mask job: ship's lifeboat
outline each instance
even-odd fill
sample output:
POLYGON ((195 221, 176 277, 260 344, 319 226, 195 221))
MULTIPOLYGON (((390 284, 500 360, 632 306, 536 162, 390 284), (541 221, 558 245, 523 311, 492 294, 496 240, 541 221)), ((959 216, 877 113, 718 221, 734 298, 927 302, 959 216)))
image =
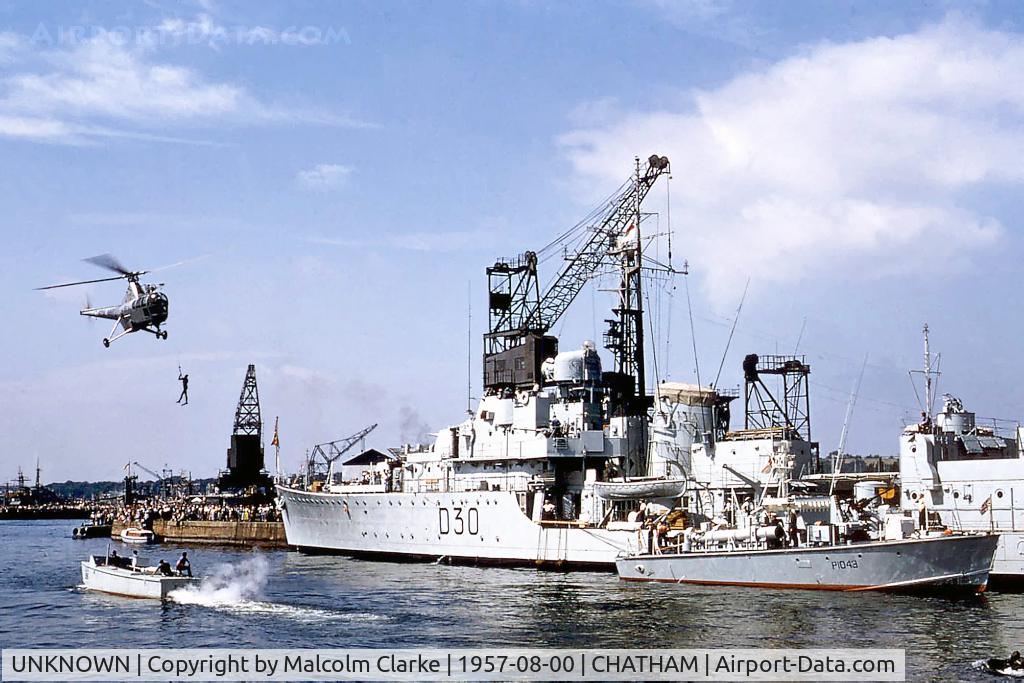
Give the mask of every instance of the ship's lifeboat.
POLYGON ((681 496, 686 492, 687 482, 685 478, 637 478, 628 480, 620 479, 594 483, 595 495, 604 500, 631 500, 665 498, 676 498, 681 496))

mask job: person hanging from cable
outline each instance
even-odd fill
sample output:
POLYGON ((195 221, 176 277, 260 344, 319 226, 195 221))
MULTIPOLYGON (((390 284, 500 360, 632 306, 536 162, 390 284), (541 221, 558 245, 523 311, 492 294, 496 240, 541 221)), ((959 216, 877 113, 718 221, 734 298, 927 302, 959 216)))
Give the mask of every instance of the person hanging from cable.
POLYGON ((181 366, 179 365, 179 379, 182 383, 182 391, 177 402, 181 405, 188 405, 188 375, 182 373, 181 366))

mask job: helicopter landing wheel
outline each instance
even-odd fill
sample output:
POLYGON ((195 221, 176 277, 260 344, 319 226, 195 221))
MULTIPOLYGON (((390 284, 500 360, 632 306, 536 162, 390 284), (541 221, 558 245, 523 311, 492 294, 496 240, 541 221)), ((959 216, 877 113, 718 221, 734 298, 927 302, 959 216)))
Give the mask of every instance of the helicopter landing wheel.
POLYGON ((105 348, 109 348, 110 344, 110 340, 108 338, 104 338, 102 341, 103 344, 105 348))
POLYGON ((167 331, 163 331, 163 332, 158 334, 158 336, 165 340, 167 339, 168 335, 167 331))

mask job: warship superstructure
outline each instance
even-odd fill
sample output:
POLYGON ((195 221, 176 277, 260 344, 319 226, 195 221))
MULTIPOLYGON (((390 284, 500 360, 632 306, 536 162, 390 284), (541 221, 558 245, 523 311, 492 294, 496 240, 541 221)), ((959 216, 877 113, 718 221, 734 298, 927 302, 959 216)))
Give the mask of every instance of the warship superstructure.
POLYGON ((341 484, 330 478, 304 486, 278 485, 278 496, 289 544, 304 549, 464 562, 612 566, 616 555, 635 546, 640 522, 628 518, 637 501, 669 503, 680 494, 683 481, 650 474, 648 451, 649 411, 653 403, 645 383, 644 352, 642 201, 658 178, 670 171, 667 157, 653 156, 596 211, 567 234, 571 239, 555 246, 565 255, 565 265, 542 295, 538 280, 538 251, 499 261, 488 269, 490 326, 484 340, 484 395, 467 419, 439 431, 433 444, 401 448, 370 482, 341 484), (602 270, 613 270, 618 280, 617 299, 603 344, 614 356, 614 368, 604 369, 593 341, 571 351, 559 351, 558 339, 548 333, 589 279, 602 270))
MULTIPOLYGON (((811 368, 801 356, 760 356, 750 353, 743 360, 743 426, 731 429, 732 402, 742 397, 739 392, 685 383, 667 382, 658 385, 651 429, 651 467, 653 472, 686 477, 690 485, 680 504, 691 523, 731 515, 746 502, 778 494, 785 473, 795 473, 797 477, 818 472, 819 466, 819 446, 811 437, 808 381, 811 368)), ((790 486, 813 489, 798 482, 790 486)))
POLYGON ((932 368, 926 326, 925 331, 925 407, 920 421, 905 428, 900 439, 900 482, 902 490, 901 507, 928 527, 999 533, 1000 538, 992 570, 993 581, 997 583, 1019 582, 1024 579, 1024 434, 1019 423, 1011 426, 994 421, 983 425, 973 412, 966 410, 961 400, 949 394, 944 394, 941 409, 932 417, 932 368))

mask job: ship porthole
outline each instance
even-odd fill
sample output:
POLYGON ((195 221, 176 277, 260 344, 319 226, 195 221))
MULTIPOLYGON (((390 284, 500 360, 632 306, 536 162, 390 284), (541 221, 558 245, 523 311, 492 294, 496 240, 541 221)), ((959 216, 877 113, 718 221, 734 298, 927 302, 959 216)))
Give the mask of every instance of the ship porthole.
POLYGON ((1001 498, 1005 495, 1004 494, 1002 490, 997 490, 996 492, 996 496, 997 498, 1001 498))
POLYGON ((960 493, 961 492, 957 491, 953 493, 953 497, 956 499, 959 499, 960 497, 960 493))

